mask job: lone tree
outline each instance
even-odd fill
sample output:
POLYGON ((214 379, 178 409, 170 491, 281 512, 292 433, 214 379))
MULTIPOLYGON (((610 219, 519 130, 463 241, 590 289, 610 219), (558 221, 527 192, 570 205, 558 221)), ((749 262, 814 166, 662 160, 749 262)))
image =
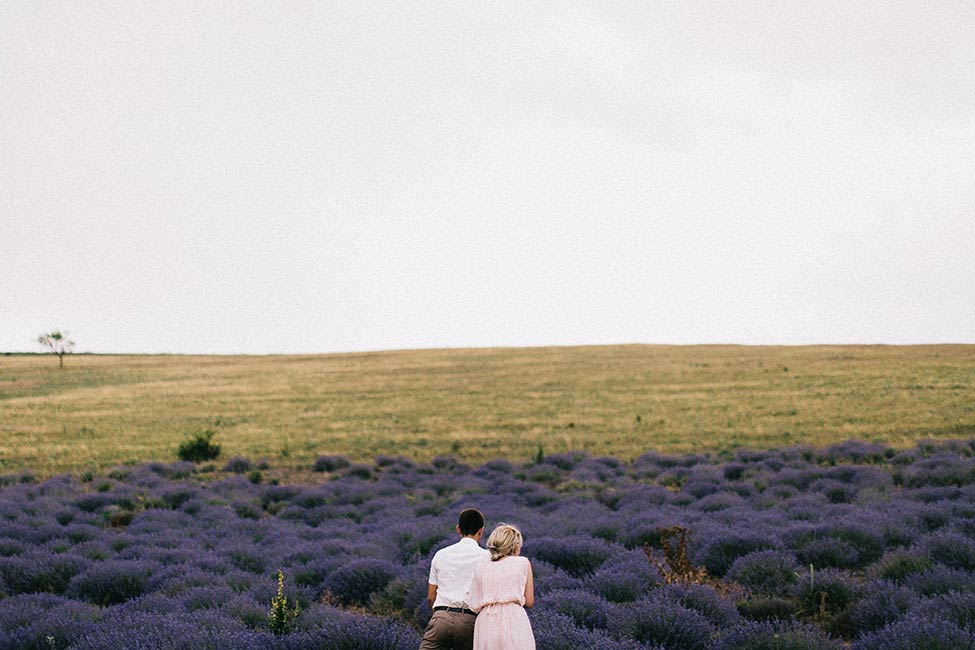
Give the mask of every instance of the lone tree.
POLYGON ((69 353, 74 349, 75 342, 67 337, 68 332, 62 332, 57 330, 39 336, 36 341, 41 345, 48 348, 59 357, 59 367, 63 370, 63 357, 65 353, 69 353))

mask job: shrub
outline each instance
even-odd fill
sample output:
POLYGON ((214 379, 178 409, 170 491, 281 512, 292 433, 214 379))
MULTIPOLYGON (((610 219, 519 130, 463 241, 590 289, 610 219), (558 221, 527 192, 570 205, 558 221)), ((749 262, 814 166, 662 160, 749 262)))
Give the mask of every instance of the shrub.
POLYGON ((795 550, 797 558, 805 565, 811 564, 817 567, 847 568, 849 569, 862 568, 875 562, 883 556, 884 546, 881 537, 872 531, 855 524, 837 524, 796 531, 785 536, 787 544, 795 550))
POLYGON ((814 627, 785 621, 743 622, 717 641, 712 650, 839 650, 841 646, 814 627))
POLYGON ((737 604, 737 608, 742 617, 753 621, 780 620, 792 619, 796 614, 797 608, 795 601, 774 597, 772 598, 758 598, 741 601, 737 604))
POLYGON ((702 473, 694 472, 681 487, 683 492, 699 500, 719 492, 721 487, 719 478, 709 473, 702 473))
POLYGON ((579 463, 588 458, 584 452, 569 452, 558 454, 551 454, 544 457, 542 463, 552 465, 564 471, 571 471, 579 463))
POLYGON ((84 570, 91 563, 82 558, 69 555, 62 555, 48 558, 35 555, 28 557, 0 558, 0 577, 6 584, 6 591, 10 594, 45 593, 59 594, 64 593, 72 579, 84 570))
POLYGON ((857 590, 853 581, 847 573, 840 571, 827 569, 822 571, 816 571, 802 578, 797 585, 796 593, 802 613, 807 615, 826 614, 834 614, 844 611, 853 601, 857 594, 857 590))
POLYGON ((927 554, 933 561, 948 567, 968 571, 975 571, 975 541, 963 534, 946 531, 941 531, 931 535, 921 543, 921 547, 926 550, 927 554))
POLYGON ((628 549, 640 548, 649 545, 658 549, 661 543, 660 534, 661 527, 655 523, 641 523, 630 526, 623 530, 620 536, 620 540, 624 545, 628 549))
POLYGON ((611 548, 602 542, 589 539, 567 538, 530 538, 525 547, 525 554, 545 561, 575 577, 584 577, 590 575, 611 556, 611 548))
POLYGON ((230 588, 218 585, 216 586, 198 586, 192 587, 183 592, 178 595, 178 600, 187 611, 192 611, 219 608, 234 598, 234 593, 230 588))
POLYGON ((835 504, 852 503, 856 498, 858 491, 856 487, 843 482, 831 479, 820 479, 812 483, 809 487, 810 491, 818 492, 824 495, 830 503, 835 504))
POLYGON ((858 464, 871 463, 879 463, 891 457, 895 452, 884 445, 861 440, 852 440, 832 445, 819 454, 820 458, 834 464, 841 462, 850 462, 858 464))
POLYGON ((199 462, 216 459, 220 453, 220 446, 212 443, 215 432, 208 429, 201 433, 198 433, 189 439, 180 444, 178 451, 178 456, 180 460, 192 462, 199 462))
POLYGON ((663 578, 647 561, 642 552, 630 551, 606 563, 592 576, 585 579, 585 585, 595 593, 611 602, 618 603, 631 602, 650 592, 663 578))
POLYGON ((193 613, 165 614, 135 611, 113 611, 101 625, 95 626, 71 646, 71 650, 103 650, 107 648, 124 648, 128 650, 154 650, 178 648, 182 650, 209 650, 215 648, 233 648, 237 650, 260 650, 274 647, 274 638, 271 634, 251 631, 240 623, 228 618, 220 612, 210 611, 193 613))
POLYGON ((763 596, 785 596, 799 579, 797 574, 801 569, 794 556, 788 553, 776 551, 757 551, 736 559, 727 574, 727 578, 742 585, 755 594, 763 596))
POLYGON ((651 598, 646 600, 637 601, 619 608, 614 614, 610 623, 610 631, 617 637, 630 638, 645 644, 656 644, 672 650, 707 650, 714 628, 703 615, 679 605, 651 598))
POLYGON ((537 650, 652 650, 634 641, 616 639, 599 630, 591 630, 577 627, 572 618, 550 610, 539 609, 531 612, 532 624, 537 650))
POLYGON ((314 471, 319 472, 332 472, 349 467, 350 462, 345 456, 331 455, 319 456, 315 461, 313 467, 314 471))
POLYGON ((20 555, 26 551, 27 546, 13 539, 0 539, 0 557, 8 557, 20 555))
POLYGON ((703 512, 710 513, 741 507, 745 502, 741 495, 735 493, 725 492, 717 492, 703 497, 693 504, 694 508, 703 512))
POLYGON ((717 535, 706 543, 701 556, 701 562, 707 570, 708 574, 715 577, 723 577, 738 558, 757 551, 768 550, 774 550, 778 545, 766 535, 747 532, 729 532, 717 535))
POLYGON ((266 607, 260 605, 251 599, 245 597, 237 596, 227 601, 221 606, 221 610, 229 616, 244 623, 248 628, 255 629, 263 629, 268 623, 268 612, 266 607))
POLYGON ((975 593, 949 593, 936 596, 922 602, 912 614, 920 619, 947 621, 971 633, 975 633, 975 593))
POLYGON ((67 648, 91 629, 100 618, 100 613, 97 607, 73 601, 66 601, 34 614, 22 627, 12 631, 16 637, 16 644, 5 645, 0 641, 0 648, 7 648, 19 650, 51 650, 51 648, 67 648))
POLYGON ((905 496, 909 499, 929 504, 960 499, 964 494, 960 488, 952 486, 950 487, 933 487, 926 487, 916 488, 905 493, 905 496))
POLYGON ((871 570, 872 574, 881 579, 887 579, 897 583, 903 583, 909 576, 923 572, 931 568, 933 563, 931 559, 918 553, 905 550, 895 550, 887 553, 881 559, 871 570))
POLYGON ((79 574, 72 579, 66 591, 68 595, 102 606, 117 604, 139 596, 146 592, 151 578, 154 572, 153 567, 143 562, 130 561, 108 561, 98 564, 79 574))
POLYGON ((373 478, 373 469, 371 466, 363 464, 351 464, 345 468, 344 477, 353 477, 365 480, 369 480, 373 478))
MULTIPOLYGON (((532 561, 536 598, 543 598, 549 593, 561 590, 575 590, 584 588, 583 581, 570 575, 564 571, 536 558, 532 561)), ((590 586, 587 578, 585 587, 590 586)))
POLYGON ((904 618, 911 609, 917 603, 918 598, 914 592, 893 582, 882 580, 868 584, 862 597, 849 610, 849 621, 858 634, 874 631, 904 618))
POLYGON ((372 559, 363 559, 354 561, 339 568, 327 577, 324 584, 327 591, 342 605, 352 605, 365 606, 373 594, 383 590, 396 576, 396 567, 390 563, 382 560, 372 559))
POLYGON ((326 577, 343 563, 341 559, 337 558, 325 558, 315 560, 303 565, 295 567, 293 571, 294 575, 294 583, 299 586, 304 587, 318 588, 322 586, 326 577))
POLYGON ((188 477, 192 474, 196 467, 195 462, 185 461, 166 464, 164 463, 149 463, 146 467, 152 472, 160 476, 170 480, 175 480, 188 477))
POLYGON ((244 474, 250 471, 252 466, 250 460, 245 457, 235 456, 228 460, 228 461, 224 467, 224 471, 237 474, 244 474))
POLYGON ((657 478, 658 484, 666 488, 677 490, 681 488, 690 476, 690 472, 686 469, 682 468, 677 468, 664 471, 657 478))
POLYGON ((305 650, 309 648, 327 648, 331 650, 416 650, 420 643, 420 638, 416 630, 399 621, 370 615, 357 615, 327 606, 316 605, 306 610, 298 620, 297 630, 279 638, 279 644, 275 648, 281 650, 305 650))
POLYGON ((581 590, 558 590, 547 594, 540 609, 551 610, 567 616, 572 619, 576 626, 588 629, 603 629, 607 627, 610 606, 604 599, 587 591, 581 590))
POLYGON ((975 482, 975 464, 969 459, 962 459, 953 454, 947 453, 937 455, 918 461, 905 471, 903 477, 904 485, 909 488, 932 486, 938 487, 955 486, 964 486, 975 482))
POLYGON ((662 586, 654 595, 662 602, 673 602, 702 615, 713 625, 717 628, 724 628, 739 622, 740 616, 737 610, 730 600, 719 595, 711 586, 700 584, 681 585, 677 584, 662 586))
POLYGON ((69 599, 54 594, 38 593, 12 596, 0 600, 0 629, 14 630, 29 625, 41 615, 51 611, 56 611, 60 608, 71 603, 69 599))
POLYGON ((86 513, 92 513, 113 503, 112 496, 102 493, 93 493, 81 497, 75 502, 78 509, 86 513))
POLYGON ((243 540, 237 540, 228 546, 226 553, 233 566, 242 571, 258 574, 264 574, 269 559, 266 549, 259 546, 250 544, 243 540))
POLYGON ((723 469, 723 475, 726 481, 736 481, 741 480, 749 468, 749 465, 738 462, 732 462, 725 465, 723 469))
POLYGON ((888 626, 878 631, 865 635, 853 643, 850 650, 975 650, 975 638, 971 633, 961 629, 954 625, 940 620, 927 620, 915 618, 908 618, 888 626))
POLYGON ((620 569, 615 569, 608 571, 601 571, 590 578, 588 584, 595 593, 613 603, 628 603, 636 600, 653 586, 630 573, 620 569))
POLYGON ((527 470, 527 477, 531 482, 553 485, 558 484, 562 478, 563 474, 559 469, 553 466, 539 465, 527 470))
POLYGON ((839 539, 827 537, 812 540, 796 550, 796 557, 805 565, 811 565, 819 567, 842 568, 852 568, 860 565, 859 556, 856 550, 849 542, 839 539))
POLYGON ((404 564, 416 561, 420 558, 429 555, 433 549, 445 539, 444 532, 438 526, 430 525, 411 525, 407 523, 395 530, 390 530, 390 536, 398 550, 398 557, 404 564))
POLYGON ((231 505, 239 518, 257 520, 261 518, 263 514, 263 512, 259 504, 250 502, 238 502, 231 505))
POLYGON ((924 572, 913 574, 905 581, 904 585, 923 596, 930 596, 948 593, 952 591, 962 593, 968 593, 975 592, 975 575, 961 570, 948 568, 937 564, 924 572))

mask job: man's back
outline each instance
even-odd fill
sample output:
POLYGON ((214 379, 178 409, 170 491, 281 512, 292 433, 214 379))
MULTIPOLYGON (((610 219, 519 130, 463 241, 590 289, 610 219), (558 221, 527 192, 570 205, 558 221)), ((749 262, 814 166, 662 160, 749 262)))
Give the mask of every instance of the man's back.
POLYGON ((437 551, 431 563, 429 584, 437 586, 436 599, 432 607, 443 606, 457 608, 468 608, 466 597, 476 565, 489 557, 489 552, 468 536, 454 544, 437 551))

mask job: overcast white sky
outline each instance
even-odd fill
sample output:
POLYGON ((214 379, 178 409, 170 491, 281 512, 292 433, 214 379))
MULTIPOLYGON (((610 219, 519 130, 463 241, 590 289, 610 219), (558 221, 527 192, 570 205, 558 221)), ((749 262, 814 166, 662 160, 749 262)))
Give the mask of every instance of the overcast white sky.
POLYGON ((970 2, 662 2, 602 3, 48 2, 9 0, 0 4, 0 351, 37 350, 35 336, 56 327, 71 331, 80 351, 266 353, 433 347, 602 343, 884 343, 975 342, 975 6, 970 2))

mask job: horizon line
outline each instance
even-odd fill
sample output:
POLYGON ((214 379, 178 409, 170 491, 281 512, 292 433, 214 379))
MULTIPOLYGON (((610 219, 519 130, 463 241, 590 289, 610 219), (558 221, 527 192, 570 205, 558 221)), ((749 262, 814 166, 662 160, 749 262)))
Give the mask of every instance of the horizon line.
MULTIPOLYGON (((542 345, 536 344, 514 345, 456 346, 440 346, 405 348, 373 348, 356 350, 303 352, 118 352, 72 351, 64 354, 91 356, 219 356, 226 357, 317 356, 329 356, 434 351, 521 350, 569 348, 624 347, 729 347, 756 348, 800 348, 823 347, 956 347, 975 346, 975 343, 957 342, 894 343, 872 342, 841 343, 829 342, 803 343, 747 343, 725 342, 691 343, 659 343, 626 342, 622 343, 587 343, 542 345)), ((50 351, 0 351, 0 356, 40 356, 58 354, 50 351)))

